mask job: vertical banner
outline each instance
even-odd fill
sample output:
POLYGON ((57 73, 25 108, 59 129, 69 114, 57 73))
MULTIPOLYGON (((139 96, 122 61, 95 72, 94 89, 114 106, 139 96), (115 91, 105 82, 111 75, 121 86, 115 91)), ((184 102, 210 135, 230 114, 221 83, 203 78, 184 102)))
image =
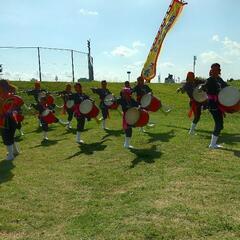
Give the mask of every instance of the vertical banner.
POLYGON ((148 82, 156 76, 156 69, 158 57, 161 49, 162 44, 166 35, 168 32, 173 26, 184 7, 187 3, 186 3, 181 0, 172 0, 172 3, 171 3, 167 12, 159 29, 156 37, 149 53, 146 61, 142 70, 141 76, 148 82))

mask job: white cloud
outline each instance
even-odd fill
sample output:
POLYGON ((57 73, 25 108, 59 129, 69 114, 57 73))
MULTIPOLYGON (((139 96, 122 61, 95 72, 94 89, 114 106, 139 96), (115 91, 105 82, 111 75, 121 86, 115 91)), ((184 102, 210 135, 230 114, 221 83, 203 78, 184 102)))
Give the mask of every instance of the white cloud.
POLYGON ((214 41, 219 42, 220 41, 219 34, 218 36, 217 34, 213 36, 212 39, 214 41))
POLYGON ((130 57, 136 54, 137 52, 138 54, 138 50, 133 48, 134 49, 130 48, 129 48, 125 46, 122 45, 117 47, 112 51, 111 50, 111 54, 114 56, 117 56, 130 57))
POLYGON ((229 55, 236 56, 240 56, 240 43, 235 41, 233 41, 227 37, 225 37, 224 41, 222 41, 223 44, 225 49, 227 50, 226 54, 229 55))
POLYGON ((204 64, 216 62, 229 64, 232 63, 230 60, 224 58, 215 52, 213 51, 209 51, 207 52, 203 52, 200 56, 201 59, 204 64))
POLYGON ((158 65, 162 68, 173 68, 175 65, 173 63, 169 62, 165 62, 161 63, 158 65))
MULTIPOLYGON (((121 45, 117 47, 113 50, 111 51, 111 55, 115 56, 130 57, 138 53, 139 52, 139 48, 144 47, 145 47, 145 44, 139 41, 135 41, 132 43, 132 47, 129 47, 121 45)), ((105 55, 107 55, 107 52, 104 52, 105 55)))
POLYGON ((128 70, 137 70, 135 71, 139 70, 140 71, 144 64, 144 61, 137 61, 131 64, 123 66, 128 70))
POLYGON ((145 44, 139 41, 136 41, 132 43, 133 48, 145 47, 145 44))
POLYGON ((88 16, 96 16, 100 14, 96 11, 91 11, 84 9, 80 9, 79 12, 81 15, 88 16))

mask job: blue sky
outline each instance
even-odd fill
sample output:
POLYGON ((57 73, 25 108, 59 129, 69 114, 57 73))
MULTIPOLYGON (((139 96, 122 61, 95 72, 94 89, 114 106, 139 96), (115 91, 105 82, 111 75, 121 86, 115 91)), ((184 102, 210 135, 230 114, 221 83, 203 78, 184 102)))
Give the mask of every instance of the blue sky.
MULTIPOLYGON (((0 46, 40 46, 76 49, 82 51, 87 51, 86 46, 87 39, 91 39, 94 64, 95 78, 99 80, 104 79, 111 81, 125 81, 127 77, 127 71, 131 70, 131 80, 134 81, 140 73, 158 29, 168 8, 170 0, 123 0, 119 1, 107 0, 43 0, 39 1, 29 0, 9 0, 1 2, 0 15, 0 25, 1 33, 0 46)), ((158 62, 157 73, 161 75, 162 81, 170 73, 184 80, 187 72, 192 70, 193 55, 197 56, 196 72, 198 76, 207 77, 211 63, 218 62, 222 64, 222 75, 224 79, 232 77, 240 79, 240 33, 239 22, 240 0, 189 0, 175 26, 166 37, 158 62)), ((0 63, 4 64, 5 77, 26 79, 37 76, 37 65, 36 52, 31 50, 24 51, 20 50, 0 50, 0 63)), ((44 79, 53 79, 57 74, 61 80, 71 79, 71 66, 69 54, 64 52, 43 51, 42 56, 44 79)), ((76 55, 76 77, 82 77, 87 76, 86 57, 82 55, 76 55)))

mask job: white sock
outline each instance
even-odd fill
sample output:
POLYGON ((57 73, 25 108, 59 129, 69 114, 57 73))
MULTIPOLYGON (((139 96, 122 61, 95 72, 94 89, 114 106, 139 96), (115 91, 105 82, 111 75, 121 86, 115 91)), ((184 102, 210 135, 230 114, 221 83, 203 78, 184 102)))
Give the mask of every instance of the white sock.
POLYGON ((106 127, 106 120, 104 118, 102 121, 102 128, 105 129, 106 127))
POLYGON ((217 148, 218 146, 216 143, 218 139, 218 136, 212 135, 211 140, 209 147, 210 148, 217 148))
POLYGON ((195 131, 195 127, 196 129, 197 124, 193 123, 191 123, 191 128, 190 126, 189 134, 193 134, 195 131))
POLYGON ((44 140, 48 140, 48 132, 47 131, 43 131, 43 138, 44 140))
POLYGON ((13 147, 13 153, 16 157, 17 154, 18 156, 20 152, 18 146, 16 142, 14 142, 13 147))
POLYGON ((8 161, 15 159, 14 158, 13 149, 13 145, 8 145, 6 146, 7 148, 8 153, 6 159, 8 161))
POLYGON ((82 143, 85 141, 81 140, 81 132, 79 131, 77 131, 76 138, 76 142, 78 143, 82 143))

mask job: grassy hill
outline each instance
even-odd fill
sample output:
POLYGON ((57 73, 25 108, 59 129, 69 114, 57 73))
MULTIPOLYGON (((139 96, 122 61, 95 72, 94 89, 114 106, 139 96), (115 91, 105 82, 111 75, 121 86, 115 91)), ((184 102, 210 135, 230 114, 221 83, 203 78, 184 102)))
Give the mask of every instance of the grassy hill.
MULTIPOLYGON (((112 110, 107 124, 110 130, 104 132, 94 120, 86 123, 86 129, 81 136, 86 144, 79 145, 75 143, 75 130, 69 132, 59 124, 52 125, 48 143, 41 143, 42 135, 33 112, 27 112, 23 127, 25 136, 18 138, 22 153, 11 163, 4 161, 5 149, 1 142, 0 149, 0 239, 44 240, 89 239, 160 239, 166 240, 205 239, 213 240, 226 239, 240 239, 240 128, 240 113, 230 114, 225 118, 225 126, 219 141, 225 144, 223 150, 212 150, 208 149, 213 123, 211 116, 207 111, 203 113, 196 136, 188 136, 190 121, 187 116, 188 108, 188 99, 186 95, 176 94, 177 85, 151 84, 153 91, 164 103, 172 108, 172 112, 166 116, 160 111, 150 115, 151 121, 156 123, 155 127, 146 129, 147 133, 134 129, 132 143, 135 149, 127 150, 122 147, 124 137, 121 127, 121 118, 118 112, 112 110)), ((42 87, 54 91, 63 90, 65 83, 42 83, 42 87)), ((92 86, 99 86, 98 82, 82 83, 86 93, 97 99, 88 89, 92 86)), ((108 87, 118 96, 122 83, 111 83, 108 87)), ((15 82, 20 90, 33 87, 31 82, 15 82)), ((27 104, 32 102, 31 98, 21 93, 27 104)), ((58 116, 63 119, 67 118, 58 111, 58 116)), ((240 81, 231 83, 240 87, 240 81)), ((61 106, 61 99, 56 98, 57 103, 61 106)), ((73 127, 77 126, 74 120, 73 127)))

